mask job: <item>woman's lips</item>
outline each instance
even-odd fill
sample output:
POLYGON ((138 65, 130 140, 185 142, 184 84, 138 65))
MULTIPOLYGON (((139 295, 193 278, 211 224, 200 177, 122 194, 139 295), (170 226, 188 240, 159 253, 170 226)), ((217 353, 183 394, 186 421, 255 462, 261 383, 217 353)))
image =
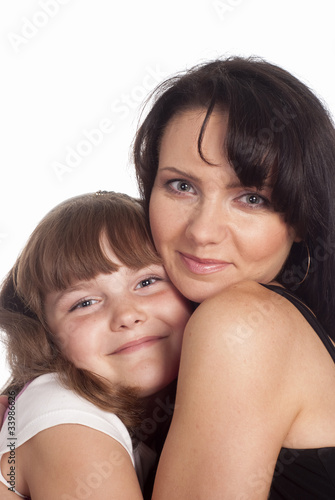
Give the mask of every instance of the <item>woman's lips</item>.
POLYGON ((152 345, 158 341, 166 337, 153 336, 149 336, 151 337, 145 337, 126 343, 122 345, 113 352, 111 353, 112 355, 119 354, 124 354, 133 352, 140 349, 144 347, 148 347, 152 345))
POLYGON ((183 263, 188 270, 195 274, 203 275, 210 274, 221 271, 230 265, 228 262, 216 260, 217 259, 201 259, 191 255, 179 252, 180 257, 183 263))

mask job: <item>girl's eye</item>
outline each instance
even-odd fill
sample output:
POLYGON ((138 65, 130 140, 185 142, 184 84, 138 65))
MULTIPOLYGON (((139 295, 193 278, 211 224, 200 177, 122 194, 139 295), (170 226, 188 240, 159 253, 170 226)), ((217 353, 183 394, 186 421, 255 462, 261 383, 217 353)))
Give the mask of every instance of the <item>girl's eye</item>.
POLYGON ((90 306, 98 302, 98 300, 94 299, 86 299, 82 301, 81 301, 73 306, 70 310, 71 311, 78 309, 85 308, 90 306))
POLYGON ((173 181, 169 181, 168 184, 171 190, 179 192, 184 192, 188 193, 192 192, 193 193, 195 192, 194 189, 191 184, 186 181, 182 180, 171 180, 173 181))
POLYGON ((149 277, 145 279, 140 281, 135 288, 136 289, 144 288, 149 286, 153 284, 158 281, 160 281, 160 278, 154 277, 149 277))

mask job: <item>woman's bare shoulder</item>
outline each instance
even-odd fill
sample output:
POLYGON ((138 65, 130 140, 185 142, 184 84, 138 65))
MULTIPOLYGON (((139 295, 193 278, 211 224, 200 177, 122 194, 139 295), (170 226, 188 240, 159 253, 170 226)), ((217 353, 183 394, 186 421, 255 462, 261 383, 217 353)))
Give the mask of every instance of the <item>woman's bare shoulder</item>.
MULTIPOLYGON (((206 484, 207 488, 215 487, 228 496, 230 491, 250 491, 249 479, 268 470, 269 463, 274 463, 284 440, 303 404, 299 392, 300 384, 294 382, 296 373, 295 357, 291 351, 298 352, 298 345, 287 316, 288 305, 277 300, 277 294, 256 283, 243 282, 225 289, 214 297, 208 299, 198 307, 188 324, 185 333, 179 375, 175 413, 161 460, 163 471, 167 463, 179 479, 181 487, 191 492, 194 484, 206 484), (190 481, 185 485, 185 476, 179 472, 191 467, 190 481), (189 446, 194 440, 197 435, 197 446, 189 446), (175 449, 179 450, 176 458, 175 449)), ((272 475, 268 474, 264 483, 264 494, 256 498, 266 498, 272 475)))
POLYGON ((226 287, 217 294, 205 300, 201 305, 208 307, 226 305, 232 307, 239 307, 243 306, 250 307, 254 307, 258 305, 258 309, 260 304, 264 304, 273 310, 277 306, 282 307, 287 301, 280 295, 279 295, 260 283, 253 281, 242 281, 226 287))
POLYGON ((192 332, 205 327, 212 328, 220 334, 224 332, 227 339, 234 338, 237 343, 250 339, 259 340, 264 337, 265 342, 269 337, 269 332, 280 334, 281 338, 285 337, 290 338, 295 324, 299 317, 295 308, 283 297, 258 283, 250 281, 246 281, 229 286, 216 295, 207 299, 197 308, 188 325, 187 331, 192 332))

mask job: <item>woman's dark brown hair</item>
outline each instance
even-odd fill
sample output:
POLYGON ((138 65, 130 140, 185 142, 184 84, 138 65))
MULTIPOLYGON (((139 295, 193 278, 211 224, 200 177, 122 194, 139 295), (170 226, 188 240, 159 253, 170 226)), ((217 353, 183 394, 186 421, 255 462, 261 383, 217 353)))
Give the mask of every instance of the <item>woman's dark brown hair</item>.
POLYGON ((63 356, 55 339, 49 330, 44 313, 44 298, 47 293, 65 289, 76 281, 92 279, 100 273, 112 273, 119 267, 107 258, 101 247, 101 236, 107 237, 110 247, 124 265, 136 269, 161 261, 154 249, 142 207, 140 202, 124 194, 101 192, 96 194, 87 194, 70 199, 51 210, 37 226, 3 284, 0 294, 0 328, 4 331, 11 376, 5 392, 12 390, 19 391, 26 383, 40 375, 55 372, 59 374, 64 384, 102 409, 113 412, 119 416, 128 427, 134 427, 138 421, 141 406, 138 399, 136 390, 113 386, 106 380, 85 370, 77 368, 63 356))
POLYGON ((335 337, 335 135, 333 122, 326 108, 310 89, 290 73, 277 66, 257 58, 230 57, 202 64, 167 80, 158 86, 151 97, 152 107, 139 128, 134 143, 134 159, 138 182, 147 213, 158 166, 160 143, 164 130, 172 117, 188 109, 201 108, 207 111, 198 139, 198 153, 204 159, 201 146, 207 123, 214 108, 219 108, 228 114, 228 129, 226 137, 222 139, 222 148, 243 186, 260 188, 270 176, 273 188, 272 201, 274 210, 281 213, 288 224, 295 228, 303 242, 293 244, 289 257, 277 279, 286 287, 292 290, 312 308, 330 336, 335 337), (303 281, 308 265, 308 251, 312 260, 306 277, 303 281))

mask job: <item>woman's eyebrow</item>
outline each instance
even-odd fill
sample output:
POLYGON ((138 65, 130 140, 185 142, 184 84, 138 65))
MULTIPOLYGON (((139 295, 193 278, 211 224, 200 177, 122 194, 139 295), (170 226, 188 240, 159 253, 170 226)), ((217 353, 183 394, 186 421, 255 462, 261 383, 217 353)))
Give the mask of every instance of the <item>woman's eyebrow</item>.
POLYGON ((175 167, 166 166, 166 167, 159 168, 158 172, 167 171, 178 175, 183 177, 186 176, 191 180, 195 182, 199 182, 200 180, 200 179, 192 174, 185 171, 180 170, 175 167))
POLYGON ((251 188, 255 188, 261 191, 264 190, 271 189, 274 187, 269 183, 265 183, 260 187, 258 188, 257 186, 249 185, 244 185, 238 180, 240 179, 235 179, 237 180, 233 180, 228 184, 227 184, 226 188, 229 189, 241 188, 241 187, 246 189, 251 188))
MULTIPOLYGON (((194 182, 200 183, 201 179, 193 174, 187 172, 171 166, 167 166, 158 169, 157 173, 160 172, 167 171, 175 174, 181 177, 186 177, 194 182)), ((235 174, 231 181, 226 185, 226 189, 247 188, 251 188, 256 186, 249 185, 251 186, 244 186, 235 174)), ((258 189, 262 190, 271 189, 274 187, 269 183, 265 182, 261 188, 258 189)))
MULTIPOLYGON (((168 171, 182 177, 186 177, 192 181, 198 183, 200 183, 200 178, 189 173, 178 169, 175 167, 166 166, 159 169, 159 171, 168 171)), ((238 188, 236 187, 241 187, 241 183, 237 177, 232 179, 230 183, 226 186, 226 188, 231 189, 238 188)))
POLYGON ((238 178, 236 179, 234 179, 226 185, 226 189, 234 189, 243 187, 241 183, 238 178))

